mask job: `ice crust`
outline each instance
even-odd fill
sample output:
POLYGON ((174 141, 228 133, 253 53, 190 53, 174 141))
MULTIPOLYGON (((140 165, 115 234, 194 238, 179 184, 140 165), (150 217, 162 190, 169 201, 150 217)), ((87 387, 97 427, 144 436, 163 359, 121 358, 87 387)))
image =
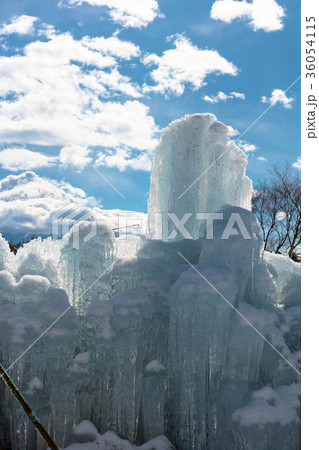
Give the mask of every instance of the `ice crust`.
MULTIPOLYGON (((196 201, 202 201, 201 207, 218 209, 224 216, 214 225, 214 239, 178 240, 167 242, 149 237, 129 236, 126 241, 114 234, 113 223, 97 222, 96 235, 86 242, 93 223, 83 222, 58 241, 40 238, 27 244, 13 256, 5 240, 0 236, 0 357, 11 376, 59 446, 71 450, 134 450, 163 450, 175 448, 181 450, 227 449, 250 450, 290 450, 300 446, 299 423, 300 376, 292 367, 300 371, 300 266, 283 256, 264 253, 259 223, 249 210, 250 182, 244 177, 245 159, 233 146, 233 154, 201 184, 201 192, 213 191, 201 200, 196 189, 184 202, 180 215, 187 209, 198 211, 196 201), (232 213, 240 215, 251 238, 245 240, 240 232, 223 241, 221 237, 232 213), (47 329, 47 333, 20 358, 22 353, 47 329), (231 198, 233 186, 238 186, 237 194, 231 198), (73 247, 75 233, 80 248, 73 247), (286 362, 272 347, 282 354, 286 362)), ((154 191, 156 177, 164 177, 165 169, 174 195, 183 187, 180 175, 174 188, 172 168, 189 157, 187 142, 202 154, 208 144, 213 146, 213 157, 221 154, 227 140, 226 128, 210 115, 196 115, 174 123, 165 133, 154 160, 150 209, 160 207, 174 208, 174 202, 166 202, 167 192, 154 191), (173 147, 181 139, 180 147, 173 147)), ((0 448, 16 450, 45 450, 45 445, 4 383, 0 383, 0 448)), ((200 166, 199 161, 196 170, 184 178, 189 180, 197 174, 200 166)))

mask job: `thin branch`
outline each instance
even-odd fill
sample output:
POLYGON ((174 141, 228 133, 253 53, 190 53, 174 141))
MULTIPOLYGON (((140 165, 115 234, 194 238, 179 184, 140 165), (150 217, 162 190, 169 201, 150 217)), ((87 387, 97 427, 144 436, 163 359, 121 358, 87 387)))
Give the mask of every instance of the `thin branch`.
POLYGON ((12 393, 16 398, 19 402, 29 418, 33 425, 39 432, 51 450, 59 450, 59 449, 51 437, 42 424, 40 420, 37 416, 33 411, 19 391, 12 380, 3 367, 0 362, 0 375, 12 393))

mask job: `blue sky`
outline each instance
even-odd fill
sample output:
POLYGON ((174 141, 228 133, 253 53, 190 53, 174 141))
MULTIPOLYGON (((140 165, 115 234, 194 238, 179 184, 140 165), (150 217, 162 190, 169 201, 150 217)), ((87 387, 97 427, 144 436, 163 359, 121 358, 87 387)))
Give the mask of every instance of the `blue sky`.
POLYGON ((12 211, 8 205, 18 195, 11 188, 27 169, 38 174, 37 185, 24 190, 27 207, 16 203, 22 221, 31 220, 35 225, 34 189, 38 189, 40 199, 53 202, 47 179, 53 180, 54 189, 63 191, 60 201, 78 197, 85 201, 97 199, 103 209, 146 211, 150 174, 150 161, 161 130, 172 121, 185 115, 200 112, 212 112, 220 120, 234 129, 234 140, 271 105, 274 106, 237 142, 248 154, 247 174, 254 180, 267 176, 271 164, 289 160, 293 166, 300 154, 300 80, 285 95, 284 91, 300 76, 300 0, 259 0, 235 2, 231 0, 203 0, 196 2, 189 0, 48 0, 41 2, 34 0, 2 0, 0 22, 0 181, 9 177, 11 191, 0 197, 0 229, 10 226, 7 217, 12 211), (112 183, 125 198, 118 194, 104 179, 112 183))

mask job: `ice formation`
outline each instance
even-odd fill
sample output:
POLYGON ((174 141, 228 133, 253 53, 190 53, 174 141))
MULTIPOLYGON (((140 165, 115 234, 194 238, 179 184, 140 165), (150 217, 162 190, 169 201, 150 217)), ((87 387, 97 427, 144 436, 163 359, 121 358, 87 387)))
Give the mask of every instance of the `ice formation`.
MULTIPOLYGON (((152 167, 150 192, 148 208, 150 233, 152 237, 156 237, 159 219, 158 214, 174 213, 180 219, 187 213, 192 213, 192 217, 187 221, 187 228, 193 239, 203 236, 204 232, 203 224, 195 218, 196 213, 215 213, 225 204, 250 209, 252 186, 251 180, 245 174, 247 159, 246 155, 229 139, 230 135, 229 128, 217 120, 213 114, 194 114, 173 122, 163 133, 156 149, 152 167)), ((163 238, 168 239, 169 233, 164 229, 163 238)), ((177 233, 175 239, 181 239, 181 235, 177 233)))
MULTIPOLYGON (((249 209, 250 182, 245 176, 245 156, 232 144, 227 143, 227 130, 211 115, 195 115, 174 123, 164 134, 153 164, 150 210, 175 211, 178 218, 186 212, 219 212, 223 217, 214 223, 214 238, 209 240, 195 222, 189 224, 198 239, 166 241, 131 235, 126 240, 116 236, 111 223, 97 221, 93 235, 91 222, 81 222, 60 240, 40 239, 28 243, 13 256, 6 241, 0 237, 0 358, 22 393, 38 414, 60 448, 71 450, 134 450, 168 449, 191 450, 218 449, 263 450, 290 450, 299 446, 300 398, 300 265, 283 256, 264 253, 260 226, 249 209), (229 155, 219 165, 187 193, 179 208, 175 199, 199 173, 201 169, 229 148, 229 155), (245 236, 234 221, 228 239, 222 238, 232 217, 240 217, 249 236, 245 236)), ((0 383, 0 448, 8 450, 46 449, 45 445, 5 385, 0 383)))

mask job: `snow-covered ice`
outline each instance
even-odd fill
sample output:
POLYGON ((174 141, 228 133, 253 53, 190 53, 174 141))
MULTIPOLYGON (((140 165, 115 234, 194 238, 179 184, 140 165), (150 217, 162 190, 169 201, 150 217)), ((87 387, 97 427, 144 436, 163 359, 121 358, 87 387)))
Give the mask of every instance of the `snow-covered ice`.
POLYGON ((76 441, 76 442, 67 447, 66 450, 90 450, 94 449, 105 450, 171 450, 175 449, 165 436, 159 436, 140 446, 135 446, 128 441, 120 438, 114 432, 107 432, 102 435, 99 434, 97 429, 90 421, 84 420, 75 428, 70 439, 76 441))
MULTIPOLYGON (((36 238, 13 254, 4 238, 0 237, 0 358, 10 375, 60 447, 70 450, 134 450, 168 449, 191 450, 217 449, 264 450, 290 450, 299 446, 300 394, 300 265, 283 256, 264 253, 259 223, 250 211, 251 182, 245 175, 246 157, 228 138, 228 129, 211 114, 189 116, 175 122, 165 131, 154 157, 149 205, 151 236, 128 235, 126 240, 114 232, 113 216, 97 220, 95 232, 88 241, 93 222, 78 223, 60 240, 36 238), (179 219, 187 212, 218 212, 224 216, 214 224, 214 239, 206 239, 203 226, 195 221, 187 223, 196 240, 154 240, 151 214, 159 212, 174 212, 179 219), (250 238, 245 238, 238 228, 226 240, 221 237, 232 216, 240 217, 250 238), (201 171, 220 157, 207 174, 177 202, 177 197, 200 175, 201 171)), ((0 383, 0 448, 16 450, 43 450, 47 448, 5 385, 0 383)))

